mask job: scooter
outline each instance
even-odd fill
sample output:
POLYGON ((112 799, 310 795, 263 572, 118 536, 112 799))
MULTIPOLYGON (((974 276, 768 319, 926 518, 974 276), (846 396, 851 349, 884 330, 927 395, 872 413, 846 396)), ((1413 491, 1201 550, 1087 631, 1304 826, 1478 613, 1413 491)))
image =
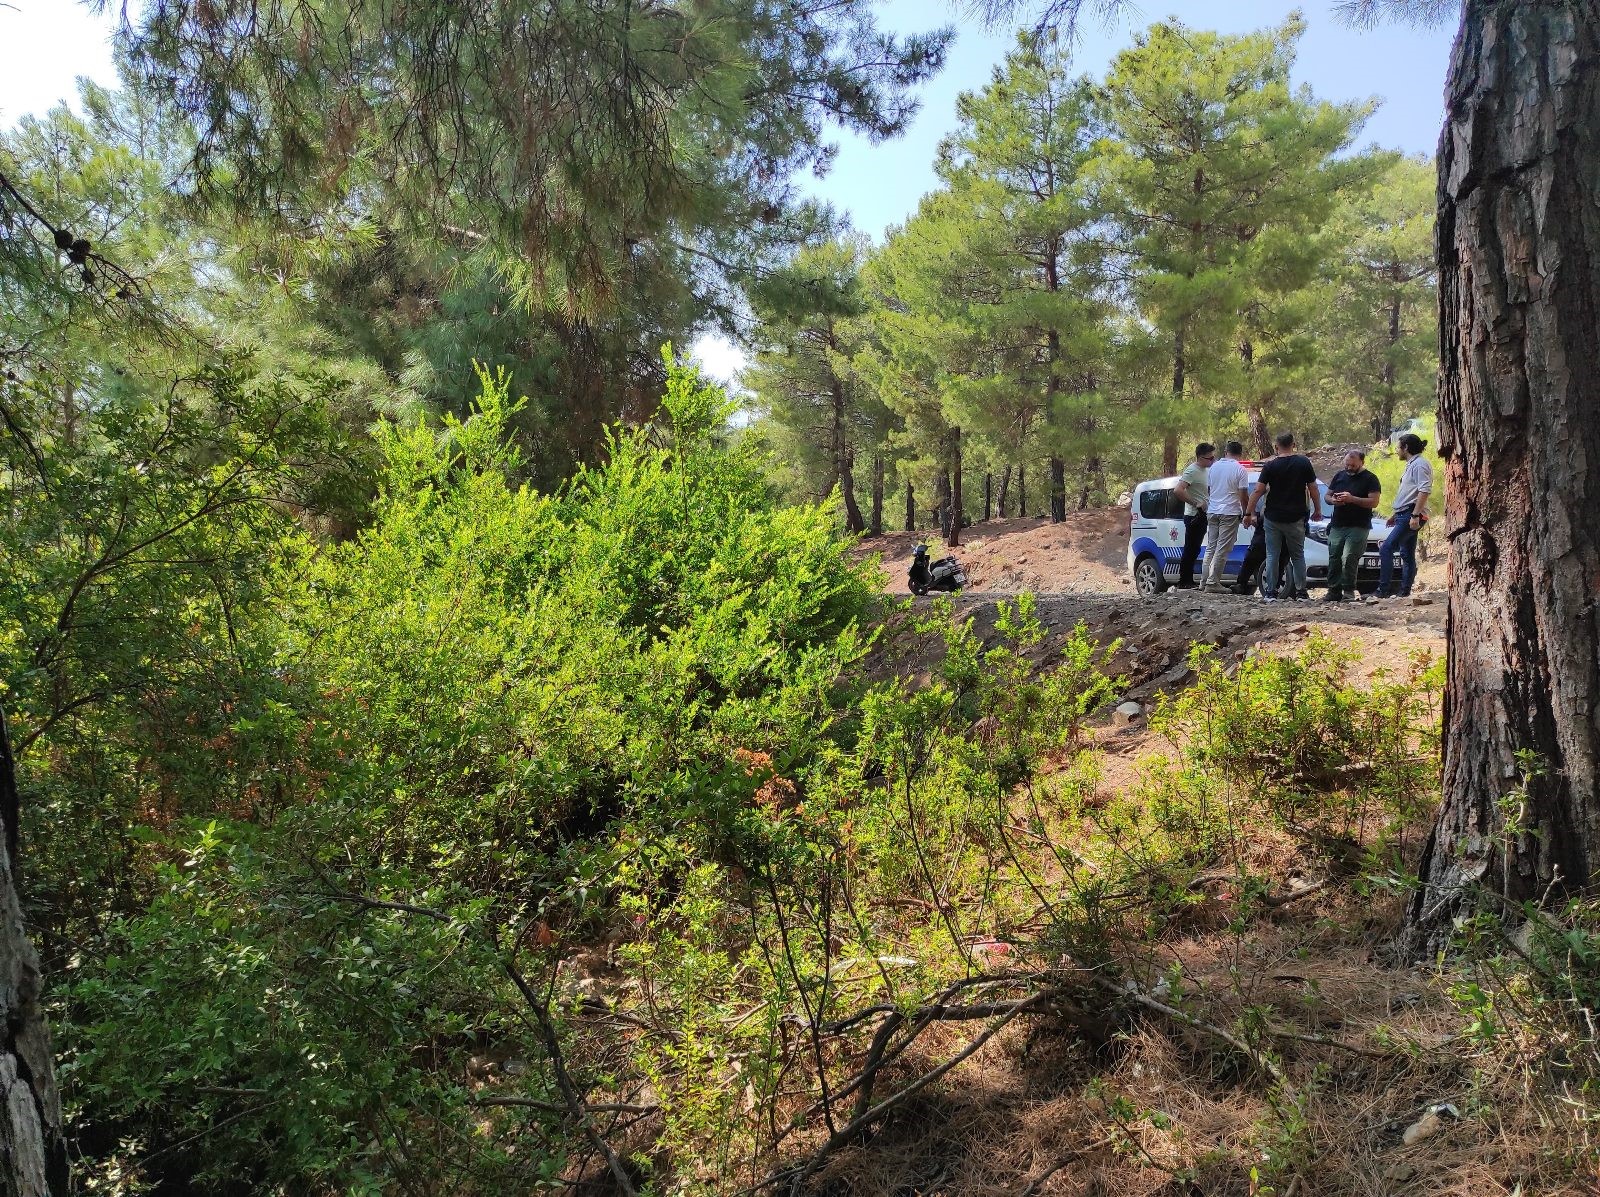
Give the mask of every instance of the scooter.
POLYGON ((919 544, 915 547, 908 577, 911 592, 916 595, 925 595, 932 591, 958 592, 967 585, 967 577, 960 563, 952 556, 931 562, 927 544, 919 544))

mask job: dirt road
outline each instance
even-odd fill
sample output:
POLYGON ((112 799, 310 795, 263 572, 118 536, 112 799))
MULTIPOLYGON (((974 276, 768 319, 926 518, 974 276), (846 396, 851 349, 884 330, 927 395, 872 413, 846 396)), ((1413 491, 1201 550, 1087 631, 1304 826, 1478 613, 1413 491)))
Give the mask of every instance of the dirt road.
MULTIPOLYGON (((1318 590, 1312 602, 1266 604, 1255 598, 1174 590, 1143 599, 1133 589, 1126 564, 1127 514, 1125 508, 1076 513, 1059 525, 1036 519, 991 520, 966 530, 956 554, 967 569, 970 588, 955 600, 957 615, 973 617, 981 635, 990 638, 997 604, 1025 591, 1035 595, 1040 616, 1054 634, 1038 655, 1041 660, 1054 655, 1061 641, 1080 620, 1104 643, 1119 638, 1123 643, 1113 666, 1128 678, 1127 696, 1143 700, 1159 689, 1181 686, 1188 679, 1184 663, 1193 642, 1233 649, 1289 649, 1317 631, 1361 654, 1355 676, 1406 668, 1417 651, 1441 656, 1444 650, 1444 567, 1437 559, 1422 566, 1414 599, 1338 604, 1324 603, 1318 590)), ((928 535, 898 532, 862 541, 861 552, 881 556, 888 592, 907 596, 906 572, 913 546, 928 535)), ((924 672, 929 662, 906 661, 900 667, 912 674, 924 672)), ((947 552, 930 540, 937 556, 947 552)))

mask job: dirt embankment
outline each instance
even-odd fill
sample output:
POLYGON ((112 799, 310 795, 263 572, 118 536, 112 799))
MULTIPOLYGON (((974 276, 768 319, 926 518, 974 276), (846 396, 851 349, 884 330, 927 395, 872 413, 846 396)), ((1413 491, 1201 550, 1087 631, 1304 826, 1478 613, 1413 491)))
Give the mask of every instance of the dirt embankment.
MULTIPOLYGON (((1436 559, 1422 564, 1413 600, 1392 600, 1379 604, 1322 602, 1320 590, 1312 602, 1265 604, 1258 599, 1175 590, 1143 599, 1133 589, 1126 561, 1127 510, 1115 508, 1075 513, 1060 525, 1037 519, 992 520, 964 529, 962 546, 951 551, 927 533, 893 532, 861 542, 860 553, 881 557, 888 593, 908 596, 906 573, 914 545, 926 541, 936 557, 953 552, 965 566, 970 586, 954 600, 958 615, 975 617, 980 635, 990 636, 997 604, 1025 591, 1035 595, 1038 613, 1053 635, 1039 653, 1041 663, 1054 655, 1062 639, 1081 621, 1101 642, 1123 641, 1113 667, 1128 679, 1128 696, 1141 700, 1188 681, 1183 666, 1193 642, 1230 650, 1291 647, 1315 630, 1360 653, 1359 677, 1381 669, 1404 669, 1418 650, 1440 656, 1444 648, 1444 564, 1436 559)), ((901 661, 896 668, 910 676, 926 673, 931 661, 901 661)))

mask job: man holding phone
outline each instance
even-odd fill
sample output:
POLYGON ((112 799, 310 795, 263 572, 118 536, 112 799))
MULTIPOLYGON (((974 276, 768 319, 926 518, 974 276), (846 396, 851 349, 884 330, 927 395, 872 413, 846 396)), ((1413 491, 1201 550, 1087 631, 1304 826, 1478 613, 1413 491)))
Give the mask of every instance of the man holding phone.
POLYGON ((1358 595, 1357 583, 1360 560, 1366 548, 1371 524, 1371 512, 1380 502, 1381 484, 1375 474, 1365 468, 1365 452, 1352 450, 1346 455, 1344 466, 1329 483, 1327 498, 1333 509, 1328 532, 1328 592, 1325 601, 1340 602, 1355 599, 1358 595))

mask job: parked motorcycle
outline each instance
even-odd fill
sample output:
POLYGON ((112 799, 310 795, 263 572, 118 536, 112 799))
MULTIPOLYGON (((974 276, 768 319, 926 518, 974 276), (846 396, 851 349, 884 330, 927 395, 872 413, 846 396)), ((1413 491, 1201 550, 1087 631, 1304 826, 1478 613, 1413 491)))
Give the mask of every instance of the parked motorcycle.
POLYGON ((919 544, 915 547, 909 573, 909 588, 914 595, 925 595, 932 591, 957 592, 966 586, 967 578, 961 564, 952 555, 932 562, 927 544, 919 544))

